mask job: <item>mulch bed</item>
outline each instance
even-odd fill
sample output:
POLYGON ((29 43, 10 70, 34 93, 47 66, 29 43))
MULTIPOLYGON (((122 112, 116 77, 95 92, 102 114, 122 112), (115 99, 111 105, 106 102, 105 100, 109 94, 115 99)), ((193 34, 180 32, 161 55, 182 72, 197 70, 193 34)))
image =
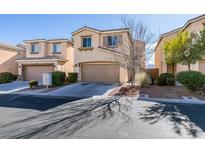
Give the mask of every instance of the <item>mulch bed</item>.
POLYGON ((121 96, 119 95, 126 96, 137 96, 139 93, 140 86, 136 85, 132 86, 124 86, 115 88, 109 95, 110 96, 121 96))
POLYGON ((184 87, 174 86, 162 86, 152 85, 154 86, 150 86, 142 87, 140 90, 140 94, 147 94, 150 96, 148 97, 155 98, 171 98, 180 99, 182 95, 183 96, 191 96, 196 97, 196 98, 205 100, 205 92, 203 91, 197 91, 193 92, 189 90, 184 87))

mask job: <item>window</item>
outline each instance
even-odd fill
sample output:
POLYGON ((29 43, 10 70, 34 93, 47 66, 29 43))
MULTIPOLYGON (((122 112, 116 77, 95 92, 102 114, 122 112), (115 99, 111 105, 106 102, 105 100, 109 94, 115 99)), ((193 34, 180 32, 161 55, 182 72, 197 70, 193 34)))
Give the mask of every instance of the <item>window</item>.
POLYGON ((117 46, 118 40, 117 36, 108 36, 108 46, 117 46))
POLYGON ((85 48, 90 48, 91 46, 91 37, 83 37, 82 44, 83 42, 82 47, 85 48))
POLYGON ((61 51, 61 47, 60 43, 54 43, 53 46, 53 53, 60 53, 61 51))
POLYGON ((31 46, 31 53, 38 53, 40 48, 39 44, 37 43, 33 43, 31 46))

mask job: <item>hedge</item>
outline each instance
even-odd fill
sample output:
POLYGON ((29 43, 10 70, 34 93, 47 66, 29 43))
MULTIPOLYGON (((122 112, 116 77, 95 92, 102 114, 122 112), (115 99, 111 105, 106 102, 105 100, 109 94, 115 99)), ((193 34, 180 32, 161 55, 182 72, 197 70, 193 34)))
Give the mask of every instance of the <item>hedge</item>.
POLYGON ((2 72, 4 73, 0 73, 0 84, 7 83, 11 82, 15 80, 15 77, 12 73, 8 72, 2 72))
POLYGON ((64 84, 65 80, 66 77, 65 72, 57 71, 55 72, 53 72, 52 75, 52 85, 55 86, 60 86, 64 84))
POLYGON ((167 86, 168 85, 167 80, 170 78, 174 78, 174 75, 170 73, 162 73, 161 75, 160 73, 159 79, 158 77, 157 84, 160 86, 167 86))
POLYGON ((78 73, 68 73, 68 76, 67 81, 71 83, 73 83, 77 82, 78 78, 78 73))
POLYGON ((195 91, 199 89, 204 86, 205 82, 205 75, 200 72, 194 71, 182 71, 184 72, 179 72, 176 77, 177 77, 177 80, 187 88, 193 91, 195 91))

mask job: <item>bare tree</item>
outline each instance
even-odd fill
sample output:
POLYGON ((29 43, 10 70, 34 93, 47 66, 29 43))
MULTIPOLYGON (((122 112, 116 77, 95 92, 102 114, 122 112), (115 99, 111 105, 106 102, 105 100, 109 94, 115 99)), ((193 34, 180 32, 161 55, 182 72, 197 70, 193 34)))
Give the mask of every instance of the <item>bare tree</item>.
POLYGON ((128 28, 129 28, 130 32, 129 33, 130 36, 128 37, 131 39, 123 39, 122 42, 122 47, 121 51, 123 55, 123 61, 125 66, 128 70, 129 81, 133 86, 135 79, 136 73, 137 73, 141 71, 145 68, 145 64, 146 58, 150 58, 153 55, 154 49, 152 45, 154 44, 154 35, 143 21, 137 20, 135 18, 131 18, 127 16, 122 16, 121 20, 125 27, 128 28))

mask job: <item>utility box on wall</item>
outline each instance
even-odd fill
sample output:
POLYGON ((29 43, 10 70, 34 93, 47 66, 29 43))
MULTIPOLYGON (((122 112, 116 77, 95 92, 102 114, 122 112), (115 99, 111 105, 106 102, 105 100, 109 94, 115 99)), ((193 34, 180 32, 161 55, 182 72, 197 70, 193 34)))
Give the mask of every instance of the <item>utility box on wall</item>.
POLYGON ((43 80, 43 85, 47 87, 52 85, 52 74, 50 73, 43 73, 43 78, 42 82, 43 80))

